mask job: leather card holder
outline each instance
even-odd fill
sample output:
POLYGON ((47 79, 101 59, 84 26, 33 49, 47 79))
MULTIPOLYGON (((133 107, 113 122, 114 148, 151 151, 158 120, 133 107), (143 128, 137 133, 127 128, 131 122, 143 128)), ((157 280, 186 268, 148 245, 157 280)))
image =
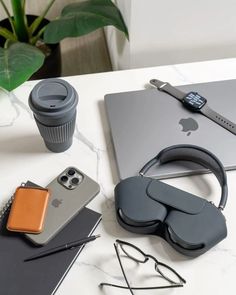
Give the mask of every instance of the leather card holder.
POLYGON ((7 223, 7 229, 10 231, 22 232, 27 233, 33 233, 37 234, 42 232, 48 204, 50 194, 48 189, 31 187, 24 186, 20 186, 15 190, 14 198, 9 215, 7 223))

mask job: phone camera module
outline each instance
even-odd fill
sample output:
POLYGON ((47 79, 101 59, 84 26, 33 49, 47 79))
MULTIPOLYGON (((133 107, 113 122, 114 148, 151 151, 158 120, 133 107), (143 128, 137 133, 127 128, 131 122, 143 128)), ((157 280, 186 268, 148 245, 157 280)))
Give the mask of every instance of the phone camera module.
POLYGON ((71 183, 74 185, 78 185, 80 181, 79 178, 75 177, 71 179, 71 183))
POLYGON ((75 170, 73 169, 69 169, 67 173, 70 177, 71 176, 75 175, 75 170))
POLYGON ((77 188, 83 180, 83 175, 78 171, 74 168, 73 167, 69 167, 59 176, 58 180, 61 185, 70 190, 73 190, 77 188))
POLYGON ((60 181, 64 183, 68 181, 68 177, 64 175, 62 176, 61 176, 60 180, 62 180, 60 181))

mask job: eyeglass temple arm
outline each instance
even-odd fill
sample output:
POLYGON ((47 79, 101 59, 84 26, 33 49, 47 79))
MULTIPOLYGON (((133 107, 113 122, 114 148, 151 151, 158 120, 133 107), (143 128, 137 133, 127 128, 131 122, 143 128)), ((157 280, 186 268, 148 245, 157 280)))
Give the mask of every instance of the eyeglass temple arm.
MULTIPOLYGON (((179 287, 183 287, 185 285, 181 284, 174 284, 172 285, 164 286, 148 287, 131 287, 133 291, 134 290, 140 290, 157 289, 163 289, 179 287)), ((103 282, 99 284, 100 287, 107 286, 115 287, 123 289, 129 289, 129 287, 125 286, 118 285, 109 283, 103 283, 103 282)))
POLYGON ((122 273, 125 279, 127 285, 127 289, 129 289, 132 295, 134 295, 134 294, 129 283, 124 270, 120 257, 117 247, 117 246, 114 242, 114 246, 118 261, 119 261, 120 267, 122 271, 122 273))

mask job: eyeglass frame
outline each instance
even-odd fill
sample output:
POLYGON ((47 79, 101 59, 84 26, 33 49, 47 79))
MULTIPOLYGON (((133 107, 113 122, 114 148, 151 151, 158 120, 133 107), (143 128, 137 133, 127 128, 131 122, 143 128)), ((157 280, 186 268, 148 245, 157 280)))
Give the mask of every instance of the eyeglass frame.
POLYGON ((127 286, 128 287, 119 285, 107 283, 100 283, 100 287, 107 286, 115 287, 125 289, 129 289, 132 295, 134 295, 134 294, 132 290, 141 290, 162 289, 179 287, 183 287, 186 282, 186 280, 172 268, 169 266, 163 263, 158 261, 155 257, 142 251, 141 249, 134 245, 125 241, 124 241, 117 239, 115 243, 113 244, 115 249, 116 255, 120 265, 121 270, 127 285, 127 286), (171 284, 167 286, 147 287, 131 287, 128 280, 125 272, 124 269, 118 249, 118 244, 127 257, 133 260, 138 263, 145 263, 150 259, 152 259, 155 263, 155 271, 157 271, 161 276, 163 278, 171 284), (165 267, 169 270, 173 272, 179 279, 181 283, 177 283, 170 279, 162 273, 158 267, 158 265, 165 267), (145 257, 144 261, 136 259, 136 258, 126 252, 122 246, 123 245, 125 245, 133 248, 139 252, 145 257))

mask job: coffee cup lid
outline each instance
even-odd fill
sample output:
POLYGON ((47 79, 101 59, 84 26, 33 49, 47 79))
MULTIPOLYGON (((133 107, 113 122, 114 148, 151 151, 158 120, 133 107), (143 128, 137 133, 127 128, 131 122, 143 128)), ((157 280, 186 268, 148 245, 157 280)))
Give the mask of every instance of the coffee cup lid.
POLYGON ((78 97, 76 92, 74 88, 66 81, 61 79, 54 78, 52 79, 46 79, 39 82, 33 89, 30 94, 29 101, 29 105, 33 112, 38 113, 50 115, 50 114, 54 117, 55 113, 59 113, 67 111, 72 108, 76 106, 78 102, 78 97))

